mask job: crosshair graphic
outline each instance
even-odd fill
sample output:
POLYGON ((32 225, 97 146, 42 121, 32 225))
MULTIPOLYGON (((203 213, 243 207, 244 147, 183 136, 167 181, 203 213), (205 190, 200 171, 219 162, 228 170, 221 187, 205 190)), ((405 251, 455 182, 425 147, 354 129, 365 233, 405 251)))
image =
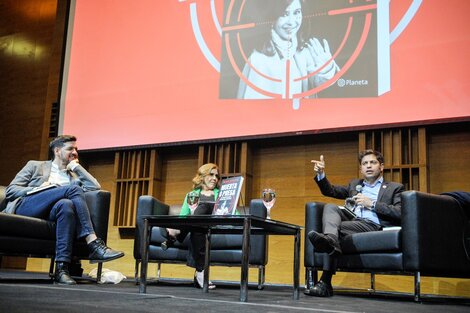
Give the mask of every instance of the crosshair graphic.
MULTIPOLYGON (((204 21, 209 22, 215 27, 221 39, 221 43, 226 49, 226 53, 232 67, 239 79, 264 96, 275 99, 293 99, 293 109, 298 109, 300 105, 300 99, 312 96, 327 88, 347 72, 354 63, 361 52, 368 37, 371 25, 372 12, 377 9, 377 4, 369 0, 348 0, 350 6, 307 15, 303 19, 321 15, 335 16, 343 15, 348 17, 348 23, 342 35, 341 43, 332 54, 332 58, 315 71, 300 77, 289 77, 291 62, 288 58, 284 64, 286 77, 266 77, 272 81, 282 81, 282 89, 278 92, 267 91, 251 82, 244 76, 242 70, 235 60, 234 54, 240 54, 245 62, 249 64, 247 53, 243 48, 243 43, 240 38, 240 32, 255 28, 261 23, 249 22, 240 23, 241 19, 245 15, 244 7, 249 0, 226 0, 227 4, 223 26, 221 26, 222 19, 217 15, 216 0, 210 0, 210 6, 212 21, 204 21), (305 81, 325 67, 340 54, 345 44, 350 40, 351 31, 356 22, 363 26, 360 35, 353 52, 341 66, 341 70, 326 82, 318 86, 296 93, 289 91, 292 83, 305 81)), ((189 4, 192 29, 197 43, 203 55, 213 68, 220 73, 221 69, 221 61, 216 58, 208 46, 201 31, 200 22, 198 16, 198 1, 200 6, 207 9, 207 0, 191 1, 179 0, 179 2, 185 2, 189 4)), ((397 39, 411 21, 422 4, 422 0, 413 0, 405 14, 390 34, 390 45, 397 39)), ((224 0, 219 0, 217 4, 224 5, 224 0)), ((392 0, 389 5, 393 5, 392 0)))
POLYGON ((317 69, 303 76, 294 78, 290 76, 292 63, 290 58, 284 59, 285 75, 283 78, 271 77, 257 69, 251 64, 244 51, 240 37, 240 31, 251 28, 255 28, 265 24, 273 24, 275 21, 269 21, 253 22, 239 25, 241 17, 245 14, 243 12, 245 1, 242 2, 238 12, 232 12, 234 1, 231 1, 225 21, 225 25, 230 25, 223 28, 223 38, 227 52, 228 58, 235 72, 244 83, 263 95, 272 98, 294 99, 303 98, 313 95, 327 88, 346 72, 354 62, 362 50, 368 37, 371 24, 372 11, 377 9, 377 5, 373 4, 333 10, 325 12, 315 12, 303 17, 305 23, 305 19, 311 19, 317 16, 327 16, 348 15, 348 24, 344 32, 342 41, 339 47, 325 63, 320 65, 317 69), (346 61, 341 70, 328 80, 320 85, 298 93, 291 93, 290 86, 297 82, 301 82, 305 83, 311 77, 317 74, 326 67, 330 65, 341 52, 346 43, 350 37, 352 27, 358 18, 350 15, 350 13, 365 12, 360 21, 363 26, 360 38, 356 48, 349 60, 346 61), (241 71, 234 59, 230 41, 236 41, 237 47, 245 62, 249 67, 268 80, 275 82, 281 82, 282 86, 277 93, 270 92, 260 86, 250 81, 241 71))

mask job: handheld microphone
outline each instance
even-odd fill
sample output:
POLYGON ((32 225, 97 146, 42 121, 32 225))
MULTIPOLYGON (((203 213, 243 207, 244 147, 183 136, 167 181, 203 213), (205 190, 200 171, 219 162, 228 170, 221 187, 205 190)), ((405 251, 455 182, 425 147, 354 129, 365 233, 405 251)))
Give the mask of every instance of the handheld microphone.
POLYGON ((361 185, 356 185, 355 189, 356 193, 352 192, 352 197, 350 197, 346 198, 345 203, 345 207, 350 210, 353 211, 355 210, 356 206, 356 201, 353 197, 362 192, 363 186, 361 185))
POLYGON ((355 188, 357 193, 355 194, 358 194, 362 192, 363 186, 361 185, 357 185, 355 188))

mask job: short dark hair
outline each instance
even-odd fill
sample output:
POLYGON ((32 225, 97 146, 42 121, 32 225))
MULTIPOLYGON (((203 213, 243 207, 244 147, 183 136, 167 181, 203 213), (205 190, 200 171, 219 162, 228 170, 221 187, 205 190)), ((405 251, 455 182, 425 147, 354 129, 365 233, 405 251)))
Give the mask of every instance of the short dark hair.
POLYGON ((358 156, 359 165, 360 164, 362 164, 362 159, 367 155, 374 155, 381 165, 382 164, 384 163, 384 159, 383 155, 379 152, 371 149, 367 149, 362 151, 361 151, 358 156))
POLYGON ((68 142, 76 142, 77 140, 77 138, 75 136, 71 135, 61 135, 55 138, 49 143, 50 153, 51 158, 53 158, 54 154, 54 150, 56 147, 61 148, 68 142))

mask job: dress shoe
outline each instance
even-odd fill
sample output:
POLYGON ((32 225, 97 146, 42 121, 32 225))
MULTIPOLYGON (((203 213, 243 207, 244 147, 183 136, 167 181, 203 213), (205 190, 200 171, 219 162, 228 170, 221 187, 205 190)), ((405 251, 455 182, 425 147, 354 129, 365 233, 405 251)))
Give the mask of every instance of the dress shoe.
POLYGON ((308 234, 308 237, 317 252, 323 253, 327 253, 332 256, 334 256, 338 255, 342 253, 340 246, 337 240, 326 234, 319 233, 314 231, 310 231, 308 234))
POLYGON ((124 256, 124 252, 114 250, 110 248, 105 245, 104 241, 99 238, 89 243, 88 246, 90 251, 89 258, 91 263, 105 262, 113 260, 120 258, 124 256))
MULTIPOLYGON (((196 271, 194 277, 194 283, 195 287, 201 289, 203 288, 204 276, 204 271, 199 271, 201 272, 196 271)), ((211 290, 215 289, 216 287, 217 286, 210 281, 208 283, 208 289, 211 290)))
POLYGON ((77 277, 82 277, 83 275, 83 268, 82 268, 80 260, 75 260, 77 261, 72 260, 72 261, 68 266, 70 276, 77 277))
POLYGON ((315 286, 311 288, 304 291, 304 294, 311 296, 322 297, 332 297, 333 295, 333 289, 331 285, 324 282, 320 280, 315 286))
POLYGON ((54 283, 56 284, 69 285, 75 285, 76 281, 70 276, 68 267, 68 263, 64 262, 56 262, 56 267, 54 275, 54 283))

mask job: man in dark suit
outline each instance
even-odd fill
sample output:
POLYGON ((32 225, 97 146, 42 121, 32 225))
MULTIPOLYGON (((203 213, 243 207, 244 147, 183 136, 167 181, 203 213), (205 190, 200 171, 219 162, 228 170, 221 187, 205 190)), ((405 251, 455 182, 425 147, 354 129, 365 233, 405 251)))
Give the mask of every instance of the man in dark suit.
POLYGON ((325 170, 325 162, 322 154, 319 161, 312 160, 316 174, 315 181, 318 185, 323 195, 340 199, 344 199, 353 204, 352 209, 355 216, 348 214, 345 210, 334 204, 326 204, 322 215, 323 233, 312 231, 307 235, 312 243, 316 252, 327 254, 324 264, 323 272, 319 282, 304 292, 308 295, 323 297, 329 297, 333 295, 331 280, 336 270, 337 257, 342 253, 340 243, 341 239, 347 235, 361 232, 380 231, 385 226, 400 226, 401 212, 401 199, 400 194, 405 190, 402 184, 385 181, 383 177, 384 161, 383 155, 379 152, 371 150, 365 150, 360 153, 358 158, 363 179, 353 179, 348 186, 336 186, 331 184, 326 177, 325 170))

